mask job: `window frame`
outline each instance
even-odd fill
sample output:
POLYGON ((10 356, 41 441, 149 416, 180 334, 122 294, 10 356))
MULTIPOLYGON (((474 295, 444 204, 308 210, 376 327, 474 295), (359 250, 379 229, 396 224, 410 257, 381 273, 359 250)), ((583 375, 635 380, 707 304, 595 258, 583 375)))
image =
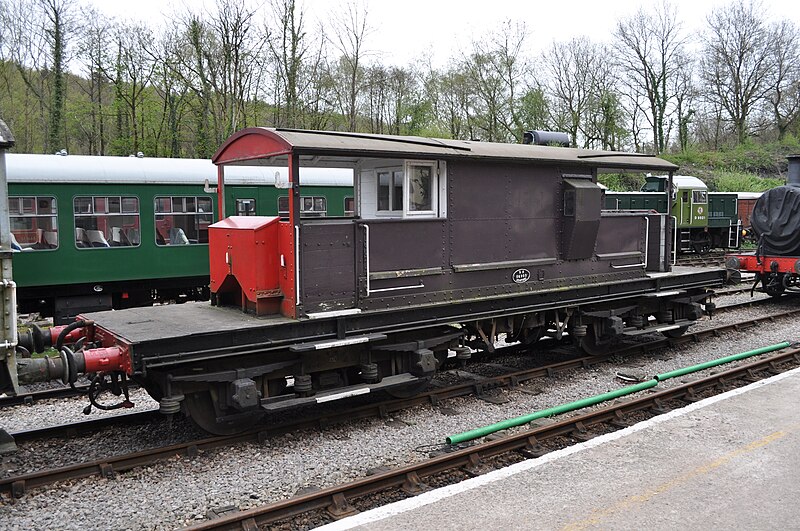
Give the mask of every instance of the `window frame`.
POLYGON ((388 166, 390 167, 375 168, 376 200, 375 206, 376 216, 383 217, 404 217, 405 211, 405 191, 407 188, 404 166, 388 166), (389 209, 380 209, 380 191, 381 187, 380 180, 381 173, 387 173, 389 176, 389 182, 388 186, 389 192, 388 201, 389 209), (396 194, 397 182, 398 176, 401 184, 401 195, 399 208, 394 208, 397 204, 396 194))
MULTIPOLYGON (((328 217, 327 212, 328 212, 327 205, 328 198, 324 195, 308 195, 300 197, 300 214, 301 218, 324 218, 328 217), (324 203, 325 209, 320 211, 316 209, 317 200, 321 199, 324 203), (312 210, 304 210, 306 200, 310 200, 312 205, 312 210), (318 213, 322 213, 319 215, 315 215, 318 213)), ((277 197, 277 215, 280 217, 289 217, 289 195, 282 195, 277 197), (281 209, 281 200, 285 200, 287 208, 285 210, 281 209)))
POLYGON ((257 216, 257 202, 256 198, 252 197, 241 197, 234 199, 234 207, 235 215, 240 216, 257 216), (247 201, 252 201, 252 209, 250 213, 242 214, 240 212, 239 206, 240 202, 244 202, 247 201))
POLYGON ((403 213, 404 217, 439 217, 439 182, 438 165, 436 161, 416 160, 406 160, 404 163, 404 172, 403 213), (430 171, 431 205, 431 210, 411 210, 411 190, 412 168, 415 166, 429 167, 430 171))
MULTIPOLYGON (((48 218, 54 221, 54 225, 57 241, 56 246, 43 248, 25 247, 18 243, 21 248, 18 252, 25 251, 56 251, 61 247, 62 235, 59 228, 58 211, 58 200, 56 196, 52 195, 26 195, 8 196, 9 232, 13 234, 13 219, 18 218, 43 219, 48 218), (40 198, 51 200, 51 213, 43 214, 38 213, 40 198), (33 199, 34 205, 34 212, 31 214, 26 214, 22 205, 22 201, 27 198, 33 199), (11 214, 11 200, 17 200, 19 206, 19 214, 11 214)), ((37 230, 39 230, 37 221, 37 230)), ((30 245, 36 245, 38 242, 30 245)))
MULTIPOLYGON (((154 233, 154 242, 157 248, 172 248, 177 247, 181 248, 195 246, 209 245, 208 241, 204 242, 191 242, 184 230, 184 235, 188 241, 186 244, 178 244, 166 243, 168 238, 161 238, 166 242, 162 244, 157 241, 160 234, 158 230, 158 216, 194 216, 196 218, 202 215, 209 215, 210 219, 209 226, 214 223, 214 201, 212 197, 204 195, 188 194, 190 195, 153 195, 154 233), (181 199, 185 209, 189 198, 194 199, 194 211, 174 211, 175 199, 181 199), (170 208, 170 212, 159 211, 158 199, 169 199, 170 208), (211 209, 207 212, 198 211, 201 200, 209 204, 211 209)), ((198 237, 200 233, 199 222, 197 223, 198 237)))
POLYGON ((141 237, 142 223, 141 198, 137 195, 109 194, 91 194, 89 195, 74 195, 72 199, 72 211, 73 229, 72 240, 75 247, 78 251, 101 249, 128 249, 140 247, 142 241, 141 237), (77 229, 87 230, 78 226, 78 218, 96 218, 101 217, 118 217, 122 218, 126 217, 135 216, 137 221, 136 225, 139 232, 139 240, 137 244, 112 246, 109 240, 111 236, 106 237, 104 230, 103 237, 109 245, 96 247, 91 245, 84 247, 79 247, 76 237, 77 229), (119 198, 119 212, 105 212, 98 214, 96 211, 96 200, 101 198, 105 199, 107 211, 111 198, 119 198), (89 211, 76 213, 76 201, 79 199, 89 199, 89 211), (126 199, 134 199, 136 202, 136 208, 135 212, 125 211, 124 205, 126 199))

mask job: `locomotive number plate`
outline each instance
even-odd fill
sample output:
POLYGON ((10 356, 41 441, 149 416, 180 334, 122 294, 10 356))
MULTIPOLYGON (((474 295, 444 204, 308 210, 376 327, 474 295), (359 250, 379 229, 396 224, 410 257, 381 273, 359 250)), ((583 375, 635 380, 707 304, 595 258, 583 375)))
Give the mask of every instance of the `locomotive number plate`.
POLYGON ((514 282, 519 284, 528 282, 531 277, 531 272, 527 269, 518 269, 513 273, 512 278, 514 282))

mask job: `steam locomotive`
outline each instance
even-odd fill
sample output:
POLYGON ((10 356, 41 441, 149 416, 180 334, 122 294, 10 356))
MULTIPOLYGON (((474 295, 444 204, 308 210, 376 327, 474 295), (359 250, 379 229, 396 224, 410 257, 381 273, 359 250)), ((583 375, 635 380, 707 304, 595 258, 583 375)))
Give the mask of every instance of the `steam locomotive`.
POLYGON ((789 162, 787 184, 764 192, 756 201, 750 217, 750 222, 757 247, 754 252, 727 255, 726 266, 735 273, 747 272, 755 275, 753 290, 757 289, 774 297, 778 297, 787 291, 800 292, 800 155, 788 156, 789 162))

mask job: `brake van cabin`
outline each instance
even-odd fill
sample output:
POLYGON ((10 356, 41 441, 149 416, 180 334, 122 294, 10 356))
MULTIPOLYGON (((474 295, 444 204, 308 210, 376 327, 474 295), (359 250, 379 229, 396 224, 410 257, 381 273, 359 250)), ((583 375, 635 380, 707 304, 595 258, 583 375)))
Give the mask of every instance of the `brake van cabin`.
POLYGON ((212 160, 219 166, 219 203, 223 206, 226 165, 288 165, 289 180, 275 185, 291 188, 288 220, 275 217, 230 217, 210 227, 211 288, 215 305, 235 305, 256 314, 280 314, 292 318, 314 318, 472 302, 495 308, 494 301, 537 292, 561 292, 554 299, 567 299, 570 287, 614 283, 644 278, 648 272, 669 270, 668 216, 658 213, 601 212, 602 188, 596 183, 599 171, 673 172, 677 167, 653 156, 530 145, 500 144, 424 138, 260 128, 239 131, 222 146, 212 160), (300 166, 350 167, 355 170, 355 216, 349 219, 301 219, 300 166))

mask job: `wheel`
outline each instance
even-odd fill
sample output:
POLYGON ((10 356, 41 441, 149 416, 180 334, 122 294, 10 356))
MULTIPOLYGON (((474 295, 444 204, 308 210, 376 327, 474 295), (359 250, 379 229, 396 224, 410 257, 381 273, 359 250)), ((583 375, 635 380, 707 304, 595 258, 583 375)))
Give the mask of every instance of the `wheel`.
POLYGON ((596 337, 594 326, 589 325, 587 329, 586 335, 577 339, 577 346, 587 354, 594 356, 606 354, 612 349, 614 341, 613 340, 609 340, 602 342, 596 337))
POLYGON ((216 435, 231 435, 243 432, 250 428, 264 415, 260 412, 246 413, 240 413, 236 415, 231 415, 232 418, 224 422, 217 422, 217 410, 214 399, 210 391, 203 391, 186 395, 183 405, 187 414, 197 426, 206 431, 216 435))
POLYGON ((692 248, 696 254, 706 254, 710 251, 711 247, 711 243, 709 239, 705 238, 701 239, 692 241, 692 248))
POLYGON ((387 394, 395 398, 401 399, 410 398, 424 391, 431 379, 430 377, 426 378, 423 378, 419 381, 405 385, 389 388, 386 389, 387 394))
POLYGON ((667 330, 660 332, 665 336, 671 338, 677 338, 681 336, 688 330, 689 326, 687 325, 685 326, 681 326, 678 328, 667 330))
POLYGON ((764 288, 765 293, 774 298, 780 297, 784 293, 785 289, 783 281, 783 276, 782 272, 777 274, 772 274, 768 277, 762 280, 762 284, 764 288))

